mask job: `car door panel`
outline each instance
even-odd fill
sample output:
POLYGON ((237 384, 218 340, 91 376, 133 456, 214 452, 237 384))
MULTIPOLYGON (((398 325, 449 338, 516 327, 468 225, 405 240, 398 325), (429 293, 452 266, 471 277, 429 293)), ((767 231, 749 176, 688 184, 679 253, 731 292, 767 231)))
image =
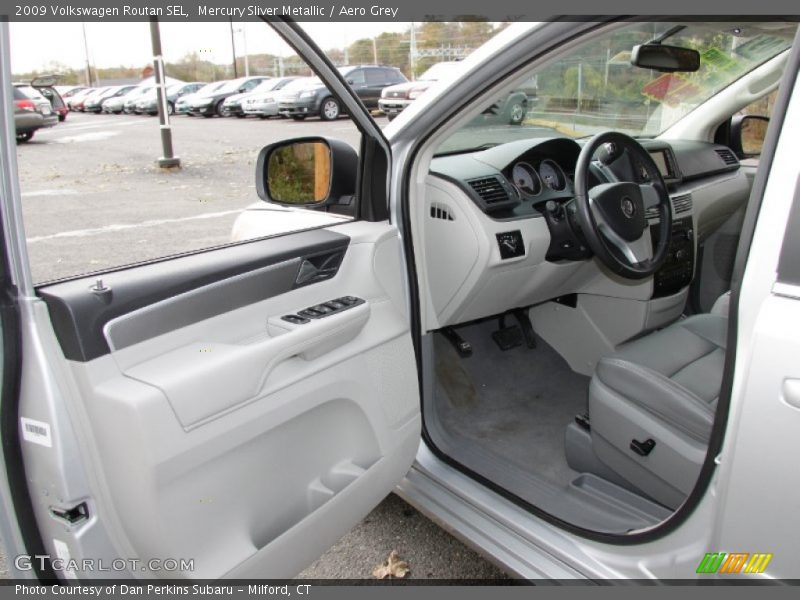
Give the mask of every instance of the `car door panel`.
MULTIPOLYGON (((89 505, 108 524, 117 523, 112 536, 119 553, 142 557, 193 557, 194 567, 185 577, 283 577, 297 572, 352 526, 393 487, 411 465, 419 442, 420 424, 416 369, 402 289, 401 250, 396 228, 386 223, 353 222, 322 230, 230 247, 103 275, 110 297, 93 292, 91 277, 40 288, 39 294, 50 310, 54 334, 63 349, 72 383, 64 398, 86 419, 81 428, 89 433, 83 454, 98 475, 89 505), (346 295, 363 299, 362 303, 304 324, 285 323, 281 317, 346 295), (305 260, 338 254, 335 271, 310 284, 296 285, 305 260)), ((51 517, 40 504, 39 523, 51 517)))

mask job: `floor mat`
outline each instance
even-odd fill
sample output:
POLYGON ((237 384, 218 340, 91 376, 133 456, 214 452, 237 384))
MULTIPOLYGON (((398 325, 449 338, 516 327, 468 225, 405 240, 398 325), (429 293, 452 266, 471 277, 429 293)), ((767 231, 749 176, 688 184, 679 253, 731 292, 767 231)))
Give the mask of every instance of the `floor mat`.
POLYGON ((589 378, 573 372, 556 351, 537 337, 537 348, 532 350, 523 345, 504 352, 496 345, 490 334, 497 329, 497 319, 458 328, 459 333, 473 345, 473 356, 462 360, 441 333, 435 336, 437 387, 436 411, 442 426, 451 438, 489 452, 497 457, 559 485, 566 485, 578 474, 568 467, 564 454, 564 431, 575 415, 586 411, 589 378))

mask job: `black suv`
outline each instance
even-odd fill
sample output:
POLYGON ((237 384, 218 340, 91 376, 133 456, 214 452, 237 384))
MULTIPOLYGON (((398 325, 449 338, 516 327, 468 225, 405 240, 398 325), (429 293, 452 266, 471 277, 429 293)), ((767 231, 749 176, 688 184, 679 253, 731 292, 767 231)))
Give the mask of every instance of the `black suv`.
MULTIPOLYGON (((294 90, 278 96, 278 108, 279 114, 301 120, 309 116, 318 116, 324 120, 333 120, 339 117, 342 112, 342 108, 337 100, 318 78, 312 78, 306 88, 294 90)), ((398 68, 370 65, 339 67, 339 71, 368 109, 376 109, 383 88, 408 81, 398 68)))

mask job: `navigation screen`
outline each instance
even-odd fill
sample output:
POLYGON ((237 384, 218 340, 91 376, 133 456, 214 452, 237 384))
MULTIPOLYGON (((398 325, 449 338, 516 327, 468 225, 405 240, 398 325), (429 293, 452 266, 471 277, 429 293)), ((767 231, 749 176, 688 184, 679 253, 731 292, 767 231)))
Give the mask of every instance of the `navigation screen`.
POLYGON ((651 157, 657 166, 662 177, 667 178, 671 177, 671 173, 668 164, 666 154, 666 150, 650 152, 651 157))

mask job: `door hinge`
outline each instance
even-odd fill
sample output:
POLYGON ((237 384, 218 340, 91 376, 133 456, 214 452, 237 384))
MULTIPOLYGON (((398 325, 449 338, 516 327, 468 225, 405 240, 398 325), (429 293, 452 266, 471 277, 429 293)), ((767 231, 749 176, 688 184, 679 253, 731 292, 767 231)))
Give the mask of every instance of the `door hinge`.
POLYGON ((50 511, 53 516, 70 524, 75 524, 88 519, 89 515, 88 506, 86 502, 83 502, 71 508, 51 507, 50 511))

